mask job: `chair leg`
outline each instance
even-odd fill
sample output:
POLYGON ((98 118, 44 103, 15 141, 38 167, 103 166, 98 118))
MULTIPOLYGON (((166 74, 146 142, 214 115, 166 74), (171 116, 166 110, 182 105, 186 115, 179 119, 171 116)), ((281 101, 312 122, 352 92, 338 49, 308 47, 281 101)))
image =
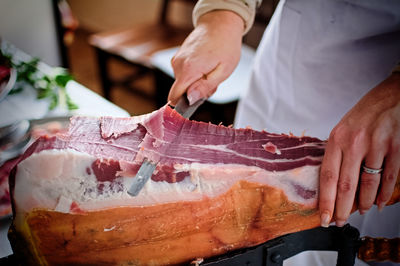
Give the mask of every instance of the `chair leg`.
POLYGON ((98 48, 96 48, 96 54, 97 52, 99 70, 100 80, 103 92, 103 96, 108 100, 112 101, 111 96, 111 89, 112 83, 108 73, 108 63, 109 55, 105 52, 102 50, 98 48))
POLYGON ((155 97, 157 108, 164 106, 167 102, 169 91, 174 81, 174 79, 160 70, 156 68, 153 72, 154 74, 156 90, 155 93, 155 97))

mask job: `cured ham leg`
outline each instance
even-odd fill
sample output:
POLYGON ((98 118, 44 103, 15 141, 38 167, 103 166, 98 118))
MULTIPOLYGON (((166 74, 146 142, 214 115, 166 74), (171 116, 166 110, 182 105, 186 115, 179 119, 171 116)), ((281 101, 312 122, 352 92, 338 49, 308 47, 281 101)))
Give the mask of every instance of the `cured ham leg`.
MULTIPOLYGON (((76 117, 71 120, 69 132, 55 137, 40 137, 25 153, 12 173, 10 181, 14 218, 9 235, 14 252, 26 258, 33 264, 66 265, 76 264, 155 265, 170 265, 187 263, 195 259, 214 256, 236 249, 256 245, 281 235, 319 226, 320 222, 317 208, 319 167, 324 153, 325 142, 311 137, 299 137, 255 131, 250 129, 237 129, 186 120, 166 105, 159 110, 147 115, 129 118, 99 118, 76 117), (128 196, 127 191, 145 156, 158 163, 156 170, 137 197, 128 196)), ((399 177, 391 203, 398 202, 400 195, 399 177)))

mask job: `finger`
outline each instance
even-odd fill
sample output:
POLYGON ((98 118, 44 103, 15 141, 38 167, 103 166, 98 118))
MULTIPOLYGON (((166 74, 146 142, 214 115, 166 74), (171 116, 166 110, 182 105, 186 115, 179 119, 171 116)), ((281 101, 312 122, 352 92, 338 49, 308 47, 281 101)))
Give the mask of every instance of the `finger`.
POLYGON ((186 74, 180 77, 177 77, 172 86, 169 93, 168 97, 168 101, 169 101, 171 105, 175 105, 179 99, 186 91, 189 86, 197 80, 198 80, 204 75, 200 72, 194 73, 187 72, 186 74))
MULTIPOLYGON (((201 98, 207 98, 211 96, 215 92, 218 85, 228 77, 230 73, 226 73, 222 65, 218 64, 213 70, 206 74, 204 74, 197 80, 185 87, 180 95, 177 99, 170 99, 172 106, 176 103, 181 95, 186 91, 188 92, 188 99, 190 104, 192 104, 201 98)), ((172 87, 171 91, 176 88, 172 87)), ((179 83, 177 86, 181 86, 179 83)), ((188 83, 185 84, 184 86, 188 83)))
POLYGON ((394 191, 400 169, 400 149, 396 149, 387 154, 385 160, 384 167, 381 179, 381 183, 376 201, 379 211, 383 208, 390 199, 394 191))
POLYGON ((201 98, 209 98, 216 90, 219 84, 227 78, 229 74, 224 74, 223 68, 220 63, 216 68, 206 75, 203 75, 203 77, 195 82, 189 87, 187 91, 189 103, 192 104, 199 100, 201 98))
POLYGON ((207 99, 208 98, 215 92, 217 88, 212 89, 208 87, 210 85, 206 84, 205 84, 203 80, 199 80, 197 81, 191 85, 189 87, 187 91, 187 97, 190 105, 194 104, 194 103, 203 98, 203 99, 207 99))
MULTIPOLYGON (((179 99, 189 88, 191 86, 198 88, 200 95, 209 96, 213 93, 213 90, 218 86, 213 86, 212 84, 221 80, 224 75, 222 71, 223 69, 221 64, 217 64, 212 70, 207 73, 203 73, 189 66, 184 68, 185 72, 180 71, 181 74, 177 76, 175 81, 171 88, 169 93, 168 100, 171 105, 175 105, 179 99)), ((189 102, 192 99, 188 98, 189 102)))
POLYGON ((348 151, 343 154, 343 159, 340 171, 339 179, 337 189, 337 193, 335 210, 335 214, 336 225, 340 227, 344 225, 348 218, 351 212, 353 206, 358 183, 359 176, 360 172, 360 167, 362 160, 364 156, 360 156, 361 153, 357 153, 356 150, 348 151))
MULTIPOLYGON (((381 182, 381 173, 375 174, 367 173, 361 169, 360 185, 359 192, 359 210, 360 214, 366 213, 372 206, 376 199, 377 194, 380 182, 381 182)), ((379 148, 373 147, 377 145, 373 145, 371 149, 365 158, 364 165, 369 168, 380 169, 383 165, 384 156, 385 152, 382 147, 379 148)))
POLYGON ((175 80, 169 92, 168 100, 171 105, 175 105, 179 99, 187 90, 190 85, 199 80, 204 76, 204 71, 211 71, 218 65, 216 64, 214 65, 210 63, 206 64, 204 62, 202 63, 197 60, 192 58, 191 60, 186 59, 186 60, 178 56, 178 60, 174 58, 178 55, 175 55, 171 61, 171 63, 175 76, 175 80))
POLYGON ((320 179, 320 183, 319 185, 320 189, 319 202, 319 206, 321 222, 321 226, 328 227, 331 220, 334 209, 336 197, 337 189, 337 184, 339 176, 339 171, 342 158, 342 153, 339 146, 335 145, 333 141, 330 140, 326 147, 325 153, 321 167, 320 179))

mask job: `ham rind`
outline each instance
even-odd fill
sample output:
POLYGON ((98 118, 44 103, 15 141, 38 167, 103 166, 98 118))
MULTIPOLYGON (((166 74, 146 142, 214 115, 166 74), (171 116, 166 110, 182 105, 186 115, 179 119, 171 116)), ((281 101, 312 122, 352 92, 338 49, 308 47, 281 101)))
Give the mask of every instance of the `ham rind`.
MULTIPOLYGON (((41 137, 27 150, 14 170, 10 180, 14 217, 10 238, 14 251, 35 264, 107 264, 166 265, 187 263, 194 259, 211 257, 236 249, 256 245, 281 235, 318 226, 320 221, 317 209, 319 169, 324 152, 325 142, 315 138, 294 136, 255 131, 250 129, 235 129, 184 119, 170 107, 166 106, 148 115, 129 118, 101 118, 75 117, 71 120, 69 133, 53 137, 41 137), (156 170, 137 197, 131 197, 127 192, 144 158, 158 163, 156 170)), ((395 192, 393 202, 398 201, 399 193, 395 192)))

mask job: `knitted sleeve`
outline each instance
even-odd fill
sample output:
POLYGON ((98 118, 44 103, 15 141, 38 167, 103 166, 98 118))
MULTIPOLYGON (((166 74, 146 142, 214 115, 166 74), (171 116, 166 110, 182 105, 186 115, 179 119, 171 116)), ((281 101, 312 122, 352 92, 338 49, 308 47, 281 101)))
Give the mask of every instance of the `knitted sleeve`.
POLYGON ((204 14, 211 11, 216 10, 229 10, 236 13, 243 19, 245 26, 243 35, 249 31, 253 24, 255 16, 256 11, 256 7, 259 6, 262 0, 199 0, 195 6, 193 12, 193 23, 195 27, 199 18, 204 14))

